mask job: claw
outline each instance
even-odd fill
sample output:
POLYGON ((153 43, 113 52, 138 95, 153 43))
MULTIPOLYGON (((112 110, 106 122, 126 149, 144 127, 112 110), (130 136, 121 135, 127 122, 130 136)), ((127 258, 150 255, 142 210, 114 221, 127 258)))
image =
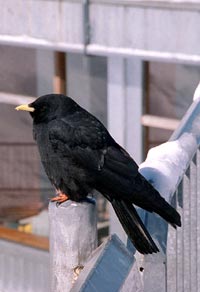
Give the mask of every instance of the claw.
POLYGON ((67 195, 61 192, 58 192, 58 196, 55 197, 51 199, 51 202, 57 202, 62 203, 68 200, 69 198, 67 195))

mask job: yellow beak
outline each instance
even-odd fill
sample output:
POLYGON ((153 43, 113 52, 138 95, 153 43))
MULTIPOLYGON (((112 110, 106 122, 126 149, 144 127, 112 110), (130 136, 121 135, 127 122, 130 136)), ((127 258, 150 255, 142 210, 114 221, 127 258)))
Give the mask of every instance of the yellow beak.
POLYGON ((17 111, 22 110, 23 111, 34 112, 35 110, 36 109, 27 105, 21 105, 19 106, 18 106, 15 108, 17 111))

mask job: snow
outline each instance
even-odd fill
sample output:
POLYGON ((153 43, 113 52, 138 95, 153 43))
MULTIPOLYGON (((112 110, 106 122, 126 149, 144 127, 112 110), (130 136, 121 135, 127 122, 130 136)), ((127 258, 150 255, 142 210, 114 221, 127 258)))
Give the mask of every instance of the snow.
POLYGON ((196 101, 200 100, 200 81, 194 93, 193 100, 196 101))
POLYGON ((198 147, 200 135, 200 118, 197 113, 197 116, 189 116, 184 125, 182 125, 181 134, 179 138, 173 141, 169 141, 165 143, 151 149, 148 153, 146 160, 140 165, 139 170, 144 177, 151 182, 154 187, 163 195, 168 202, 171 198, 188 166, 192 158, 198 147), (189 128, 188 123, 190 123, 189 128))

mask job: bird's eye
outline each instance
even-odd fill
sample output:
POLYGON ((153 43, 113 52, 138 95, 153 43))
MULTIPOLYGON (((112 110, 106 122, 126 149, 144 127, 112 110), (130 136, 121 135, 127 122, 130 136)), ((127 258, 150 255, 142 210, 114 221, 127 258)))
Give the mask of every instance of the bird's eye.
POLYGON ((47 109, 46 106, 42 106, 40 109, 41 112, 47 111, 45 110, 47 109))

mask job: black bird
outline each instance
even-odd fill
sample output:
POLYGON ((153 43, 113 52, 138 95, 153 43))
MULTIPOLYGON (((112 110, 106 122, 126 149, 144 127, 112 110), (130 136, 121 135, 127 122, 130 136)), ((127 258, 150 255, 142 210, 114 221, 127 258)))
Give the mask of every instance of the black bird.
POLYGON ((30 104, 17 107, 16 109, 29 111, 33 119, 33 133, 38 145, 40 154, 47 176, 58 192, 58 195, 53 200, 61 203, 68 199, 79 201, 83 199, 94 190, 98 190, 102 194, 110 201, 124 229, 132 242, 138 251, 143 254, 153 253, 159 251, 136 211, 134 204, 150 212, 154 212, 158 214, 174 227, 181 226, 181 221, 180 216, 176 210, 167 203, 153 187, 138 171, 138 166, 130 156, 111 136, 107 130, 100 121, 87 111, 81 107, 69 97, 58 94, 48 94, 40 97, 30 104))

